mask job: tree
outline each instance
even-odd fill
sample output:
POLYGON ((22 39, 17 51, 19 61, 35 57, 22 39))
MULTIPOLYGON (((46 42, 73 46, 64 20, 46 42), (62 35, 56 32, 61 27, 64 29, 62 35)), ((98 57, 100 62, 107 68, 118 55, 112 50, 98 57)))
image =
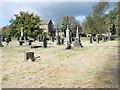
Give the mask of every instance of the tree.
POLYGON ((65 34, 66 33, 67 25, 69 26, 70 31, 74 34, 75 34, 77 27, 78 27, 81 32, 82 29, 80 23, 72 16, 63 16, 62 19, 62 30, 64 33, 65 34))
POLYGON ((41 33, 39 29, 40 21, 40 17, 39 16, 34 14, 35 13, 30 13, 21 11, 19 14, 14 15, 15 17, 15 19, 11 19, 10 22, 11 23, 10 26, 11 30, 11 34, 14 36, 19 36, 20 34, 21 28, 23 28, 24 34, 25 35, 29 35, 27 36, 33 37, 34 35, 33 36, 34 32, 36 32, 37 29, 37 34, 41 33))
POLYGON ((93 12, 89 15, 87 16, 85 20, 82 24, 84 29, 85 30, 89 33, 94 34, 99 34, 106 33, 107 29, 106 25, 105 22, 106 24, 105 17, 106 19, 105 12, 108 6, 108 3, 106 2, 100 2, 94 6, 93 7, 93 12))

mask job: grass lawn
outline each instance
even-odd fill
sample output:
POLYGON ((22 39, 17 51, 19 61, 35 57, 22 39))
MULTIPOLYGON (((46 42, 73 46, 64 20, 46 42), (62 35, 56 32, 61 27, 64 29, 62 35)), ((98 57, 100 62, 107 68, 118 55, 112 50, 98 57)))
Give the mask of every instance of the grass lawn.
MULTIPOLYGON (((0 52, 2 59, 2 87, 5 88, 21 88, 19 87, 26 88, 39 88, 43 87, 50 88, 54 87, 55 88, 64 88, 62 87, 69 88, 91 88, 89 87, 96 88, 107 88, 114 87, 112 88, 118 87, 117 78, 118 80, 118 65, 117 67, 118 59, 118 42, 117 40, 104 42, 100 41, 100 44, 96 43, 90 44, 87 38, 81 38, 82 43, 84 47, 83 48, 79 48, 73 47, 73 49, 69 50, 65 50, 65 45, 56 45, 56 42, 48 42, 49 44, 47 48, 44 48, 30 49, 30 46, 25 45, 23 46, 19 46, 18 42, 15 40, 12 42, 7 46, 6 43, 3 43, 4 47, 0 48, 1 51, 2 49, 2 52, 0 52), (26 51, 31 51, 35 52, 35 57, 40 56, 35 62, 30 61, 32 60, 24 61, 24 55, 26 51)), ((36 42, 35 41, 34 45, 39 45, 42 43, 36 42)))

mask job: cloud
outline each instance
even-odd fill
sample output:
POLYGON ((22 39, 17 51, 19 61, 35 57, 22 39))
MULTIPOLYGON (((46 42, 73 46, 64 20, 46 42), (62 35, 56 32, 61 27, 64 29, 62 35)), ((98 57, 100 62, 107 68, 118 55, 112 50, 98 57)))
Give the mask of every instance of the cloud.
MULTIPOLYGON (((0 19, 1 17, 3 21, 4 20, 9 20, 14 17, 14 15, 20 12, 21 11, 26 11, 33 12, 39 15, 39 17, 40 15, 42 19, 56 19, 54 18, 60 17, 66 15, 71 15, 75 17, 80 20, 82 20, 78 18, 84 17, 89 14, 91 13, 93 5, 94 5, 98 2, 2 2, 2 11, 0 19)), ((1 10, 1 6, 0 8, 1 10)))
POLYGON ((96 3, 94 2, 95 3, 91 2, 61 2, 57 3, 59 2, 53 2, 55 3, 51 2, 50 3, 48 2, 45 3, 41 2, 3 2, 2 5, 2 16, 7 17, 5 18, 10 18, 14 16, 14 14, 15 14, 21 11, 21 10, 24 11, 29 11, 33 12, 33 11, 39 15, 40 15, 44 18, 53 18, 58 16, 67 15, 75 15, 73 16, 81 15, 85 15, 91 12, 92 6, 96 3))

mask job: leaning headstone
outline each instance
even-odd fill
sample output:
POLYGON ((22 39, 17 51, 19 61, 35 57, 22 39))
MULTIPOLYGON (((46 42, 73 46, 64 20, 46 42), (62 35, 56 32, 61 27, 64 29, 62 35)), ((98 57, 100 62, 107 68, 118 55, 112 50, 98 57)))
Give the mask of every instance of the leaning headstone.
POLYGON ((47 40, 46 36, 43 36, 43 47, 46 48, 47 46, 47 40))
POLYGON ((77 26, 76 37, 75 41, 74 46, 78 47, 82 46, 80 47, 83 47, 80 39, 80 36, 79 31, 77 26))
POLYGON ((69 33, 70 35, 69 29, 67 24, 66 36, 66 48, 64 49, 71 49, 70 40, 69 33))
POLYGON ((61 40, 59 35, 58 34, 57 41, 57 45, 60 45, 61 44, 60 40, 61 40))
POLYGON ((0 35, 0 47, 3 47, 1 37, 0 35))

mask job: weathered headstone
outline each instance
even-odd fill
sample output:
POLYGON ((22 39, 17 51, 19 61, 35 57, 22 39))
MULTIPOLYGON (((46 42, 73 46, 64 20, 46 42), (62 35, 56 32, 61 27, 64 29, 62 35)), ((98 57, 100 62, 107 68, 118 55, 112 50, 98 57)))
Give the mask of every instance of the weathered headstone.
POLYGON ((61 40, 60 36, 58 34, 57 41, 57 45, 60 45, 61 44, 60 40, 61 40))
POLYGON ((1 37, 2 42, 5 42, 5 38, 6 37, 2 36, 1 37))
POLYGON ((64 49, 71 49, 70 40, 70 35, 69 37, 70 31, 68 27, 68 26, 67 24, 66 36, 66 48, 64 49))
POLYGON ((61 39, 61 44, 64 44, 64 38, 61 39))
POLYGON ((53 35, 51 38, 51 39, 53 43, 55 39, 53 35))
POLYGON ((81 43, 79 31, 77 26, 76 36, 76 39, 74 45, 77 47, 81 47, 79 46, 83 47, 81 43))
POLYGON ((33 40, 28 40, 28 45, 32 45, 33 40))
POLYGON ((97 43, 99 43, 100 39, 100 35, 98 34, 97 33, 96 38, 97 43))
POLYGON ((6 40, 7 46, 9 42, 10 42, 8 36, 6 40))
POLYGON ((0 47, 3 47, 1 38, 1 34, 0 37, 0 47))
POLYGON ((90 43, 93 43, 92 39, 93 40, 92 34, 91 33, 89 37, 90 39, 90 43))
POLYGON ((20 40, 19 43, 19 45, 23 45, 24 41, 25 40, 20 40))
POLYGON ((43 37, 43 47, 46 48, 47 46, 47 39, 45 35, 43 37))
POLYGON ((102 34, 102 38, 103 42, 106 42, 106 34, 102 34))
POLYGON ((20 40, 24 40, 23 29, 22 27, 21 29, 21 35, 20 40))
POLYGON ((11 36, 9 34, 8 38, 9 42, 12 42, 11 36))
POLYGON ((25 55, 25 60, 32 59, 30 60, 35 61, 34 52, 26 52, 25 55))

